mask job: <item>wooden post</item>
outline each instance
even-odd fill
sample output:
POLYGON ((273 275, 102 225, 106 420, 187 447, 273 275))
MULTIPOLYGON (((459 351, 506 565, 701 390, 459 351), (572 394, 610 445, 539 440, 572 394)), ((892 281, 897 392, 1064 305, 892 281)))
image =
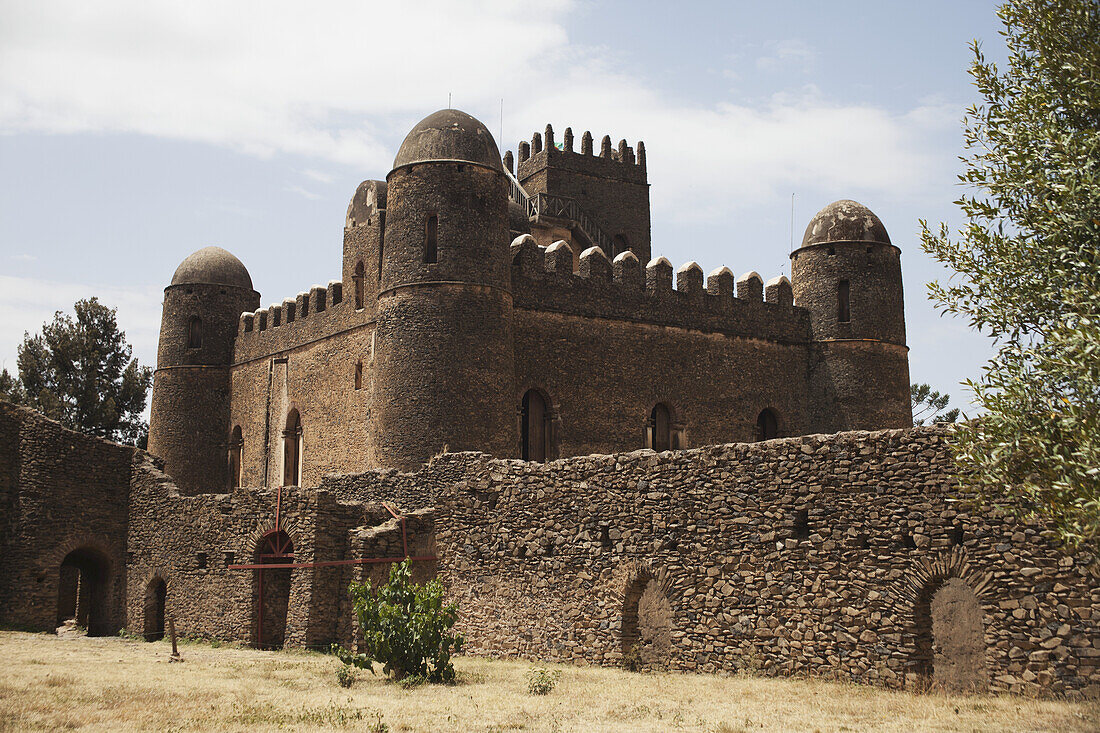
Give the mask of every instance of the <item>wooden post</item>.
POLYGON ((172 646, 172 653, 170 661, 181 661, 177 647, 177 639, 173 616, 169 616, 168 622, 172 646))

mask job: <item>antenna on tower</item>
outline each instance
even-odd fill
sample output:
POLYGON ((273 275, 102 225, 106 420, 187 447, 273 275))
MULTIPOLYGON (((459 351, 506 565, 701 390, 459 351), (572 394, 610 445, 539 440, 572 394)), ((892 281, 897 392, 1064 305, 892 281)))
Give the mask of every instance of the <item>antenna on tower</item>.
POLYGON ((451 92, 449 92, 448 95, 448 99, 447 108, 449 109, 453 108, 451 106, 451 92))
POLYGON ((793 252, 793 237, 794 215, 795 194, 792 191, 791 200, 790 229, 790 251, 793 252))

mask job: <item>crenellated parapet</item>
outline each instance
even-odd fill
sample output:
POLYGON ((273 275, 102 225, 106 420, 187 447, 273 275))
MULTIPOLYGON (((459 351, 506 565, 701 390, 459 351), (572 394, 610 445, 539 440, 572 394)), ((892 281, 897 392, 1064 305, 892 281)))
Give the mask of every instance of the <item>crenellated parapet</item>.
POLYGON ((345 304, 342 281, 332 279, 327 286, 315 285, 293 297, 257 310, 240 313, 234 351, 234 361, 239 362, 282 351, 361 324, 363 312, 352 309, 350 302, 345 304))
MULTIPOLYGON (((594 150, 592 133, 588 131, 583 132, 579 151, 574 149, 574 135, 571 128, 566 128, 561 142, 556 142, 553 128, 548 123, 543 134, 535 131, 530 141, 521 141, 517 147, 516 166, 516 175, 522 181, 546 166, 550 166, 643 184, 647 182, 645 147, 643 141, 637 141, 636 148, 629 145, 626 139, 620 139, 616 145, 610 135, 603 135, 598 150, 594 150)), ((510 151, 504 158, 511 171, 511 156, 510 151)))
POLYGON ((802 343, 810 339, 808 312, 793 305, 790 283, 785 276, 770 280, 766 289, 760 276, 752 271, 736 279, 729 267, 718 268, 705 277, 701 266, 691 261, 675 270, 667 258, 657 256, 644 266, 633 252, 622 252, 611 262, 599 247, 590 247, 581 253, 576 273, 573 268, 573 251, 564 240, 542 248, 530 234, 514 239, 511 248, 513 290, 516 308, 534 311, 550 311, 719 332, 748 337, 802 343))

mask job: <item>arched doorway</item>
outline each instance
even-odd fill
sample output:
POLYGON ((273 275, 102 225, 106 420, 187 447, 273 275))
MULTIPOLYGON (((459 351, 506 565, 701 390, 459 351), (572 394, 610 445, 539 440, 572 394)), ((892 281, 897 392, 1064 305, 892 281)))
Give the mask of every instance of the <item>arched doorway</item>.
POLYGON ((105 554, 93 548, 84 547, 71 551, 63 560, 59 572, 57 627, 73 619, 77 626, 85 628, 89 636, 108 635, 112 633, 108 611, 108 588, 110 577, 110 562, 105 554))
POLYGON ((757 423, 756 440, 759 441, 769 440, 778 437, 778 422, 776 414, 770 409, 764 409, 758 416, 757 423))
POLYGON ((544 462, 552 457, 552 437, 550 407, 545 397, 537 390, 531 389, 524 394, 521 404, 521 456, 522 460, 544 462))
MULTIPOLYGON (((258 648, 277 649, 284 646, 291 588, 292 568, 276 568, 255 570, 255 643, 258 648)), ((273 530, 263 536, 258 543, 254 560, 258 564, 285 565, 294 563, 294 545, 288 534, 282 530, 273 530)))
POLYGON ((672 411, 666 403, 658 403, 652 408, 647 427, 648 447, 656 451, 666 451, 680 448, 672 425, 672 411))
POLYGON ((158 641, 164 637, 165 627, 165 613, 167 589, 165 579, 155 576, 146 587, 144 601, 144 625, 143 636, 146 641, 158 641))
POLYGON ((283 433, 283 486, 300 486, 301 476, 302 428, 300 415, 297 409, 291 409, 288 415, 285 429, 283 433))
POLYGON ((985 661, 984 616, 978 597, 969 584, 963 578, 951 577, 931 586, 920 596, 915 612, 916 632, 916 670, 936 688, 951 692, 974 692, 988 689, 988 672, 985 661))
POLYGON ((641 572, 627 586, 624 598, 622 624, 622 648, 624 657, 642 669, 660 669, 666 666, 670 658, 672 649, 671 636, 672 613, 670 604, 658 580, 647 572, 641 572))

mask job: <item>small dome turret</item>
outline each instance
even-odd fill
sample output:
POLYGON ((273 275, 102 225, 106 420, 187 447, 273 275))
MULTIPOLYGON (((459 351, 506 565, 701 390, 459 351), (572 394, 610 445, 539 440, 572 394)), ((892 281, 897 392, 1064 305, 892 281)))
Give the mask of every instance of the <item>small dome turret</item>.
POLYGON ((177 268, 172 278, 171 285, 191 284, 207 284, 232 286, 252 291, 253 287, 249 273, 243 263, 231 253, 221 247, 211 246, 199 250, 187 257, 177 268))
POLYGON ((882 222, 871 210, 859 203, 851 200, 840 200, 830 204, 817 213, 807 226, 802 243, 803 247, 818 244, 845 242, 861 242, 891 244, 889 236, 882 222))
POLYGON ((412 163, 435 161, 462 161, 485 166, 494 170, 502 171, 503 167, 497 144, 484 124, 470 115, 456 109, 445 109, 436 112, 420 121, 408 134, 401 145, 393 164, 394 169, 412 163))

